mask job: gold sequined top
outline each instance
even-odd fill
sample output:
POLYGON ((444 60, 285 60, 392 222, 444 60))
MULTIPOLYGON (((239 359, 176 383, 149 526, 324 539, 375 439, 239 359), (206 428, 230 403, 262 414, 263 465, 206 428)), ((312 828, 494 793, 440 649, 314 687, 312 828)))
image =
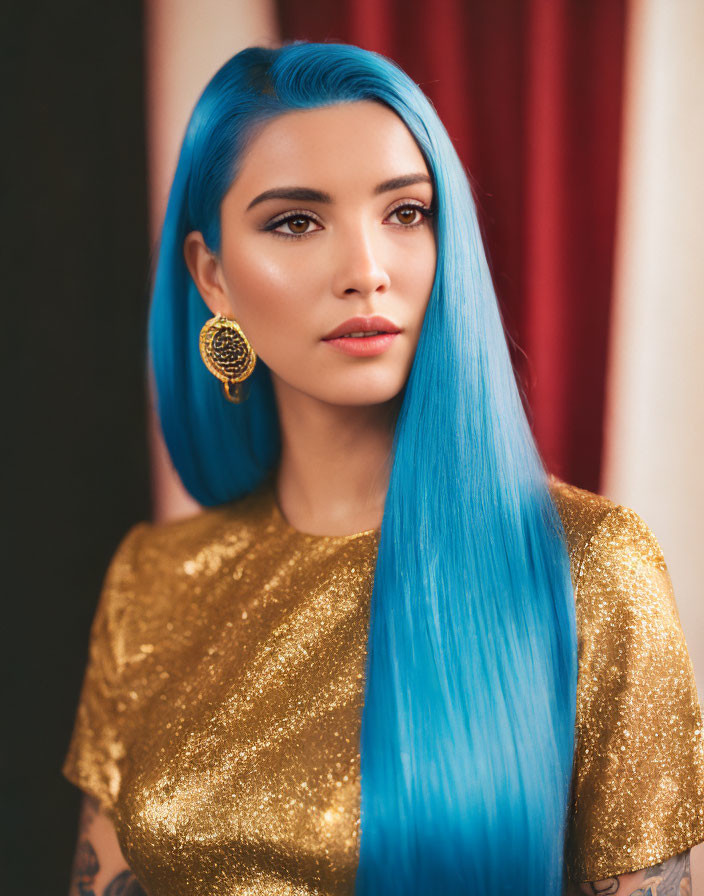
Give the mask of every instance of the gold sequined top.
MULTIPOLYGON (((379 530, 343 536, 309 535, 291 527, 280 512, 271 476, 255 493, 184 520, 158 524, 139 523, 126 534, 108 569, 92 628, 87 669, 63 774, 98 800, 112 817, 124 857, 151 896, 238 894, 269 896, 353 893, 358 855, 360 783, 359 748, 369 610, 379 530)), ((704 840, 704 737, 696 687, 665 563, 654 536, 634 512, 554 479, 552 489, 568 540, 577 611, 579 664, 575 756, 566 863, 573 881, 598 880, 653 865, 704 840)))

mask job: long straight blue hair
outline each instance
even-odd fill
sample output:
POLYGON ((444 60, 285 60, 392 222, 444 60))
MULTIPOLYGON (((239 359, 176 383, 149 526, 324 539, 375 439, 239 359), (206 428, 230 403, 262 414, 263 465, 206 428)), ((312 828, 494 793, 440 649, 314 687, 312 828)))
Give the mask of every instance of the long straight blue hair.
POLYGON ((185 134, 162 228, 149 320, 149 354, 162 430, 173 462, 188 491, 204 506, 227 502, 253 491, 275 467, 280 457, 280 430, 269 370, 260 358, 251 380, 250 398, 241 405, 230 404, 198 355, 198 332, 210 315, 189 274, 182 255, 186 233, 199 229, 212 252, 220 252, 220 205, 257 125, 288 111, 362 100, 380 101, 399 115, 420 147, 434 182, 437 259, 435 280, 394 431, 391 473, 382 522, 371 605, 361 744, 361 826, 356 891, 361 896, 457 896, 477 892, 550 896, 561 893, 573 754, 577 667, 575 607, 564 535, 517 388, 466 173, 432 104, 404 72, 383 56, 346 44, 293 42, 276 49, 251 47, 230 58, 207 84, 194 109, 185 134))

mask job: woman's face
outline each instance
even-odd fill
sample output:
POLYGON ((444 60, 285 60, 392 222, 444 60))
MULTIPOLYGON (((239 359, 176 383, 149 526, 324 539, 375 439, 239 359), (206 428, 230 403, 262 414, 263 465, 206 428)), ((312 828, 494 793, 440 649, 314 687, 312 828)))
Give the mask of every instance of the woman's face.
POLYGON ((240 170, 221 204, 221 258, 210 255, 197 231, 186 237, 185 256, 201 294, 211 309, 238 321, 257 355, 269 366, 277 392, 290 387, 324 402, 340 405, 378 404, 394 398, 404 386, 412 364, 435 274, 436 246, 432 221, 427 215, 433 201, 433 188, 424 158, 402 120, 388 108, 371 100, 287 113, 261 126, 243 156, 240 170), (397 335, 358 340, 354 336, 327 342, 325 337, 350 318, 383 316, 397 335))

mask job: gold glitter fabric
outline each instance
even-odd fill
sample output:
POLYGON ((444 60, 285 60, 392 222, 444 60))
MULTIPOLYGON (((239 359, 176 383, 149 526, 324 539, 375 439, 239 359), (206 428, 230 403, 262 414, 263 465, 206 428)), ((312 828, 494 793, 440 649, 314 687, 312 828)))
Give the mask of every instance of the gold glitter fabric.
POLYGON ((656 538, 636 513, 583 490, 554 481, 553 494, 567 535, 576 600, 579 658, 575 754, 567 858, 569 876, 575 881, 597 881, 656 864, 704 840, 704 737, 701 708, 666 564, 656 538))
MULTIPOLYGON (((344 536, 311 535, 292 529, 279 510, 271 477, 252 495, 185 520, 159 524, 139 523, 124 537, 108 569, 91 631, 89 658, 70 745, 62 770, 68 779, 97 798, 111 817, 127 862, 150 896, 353 894, 358 855, 360 783, 359 745, 370 602, 379 530, 344 536)), ((568 871, 574 880, 596 880, 651 865, 704 840, 704 740, 695 684, 664 561, 654 537, 635 514, 602 498, 553 480, 553 492, 568 537, 578 619, 579 663, 575 764, 567 846, 568 871)))

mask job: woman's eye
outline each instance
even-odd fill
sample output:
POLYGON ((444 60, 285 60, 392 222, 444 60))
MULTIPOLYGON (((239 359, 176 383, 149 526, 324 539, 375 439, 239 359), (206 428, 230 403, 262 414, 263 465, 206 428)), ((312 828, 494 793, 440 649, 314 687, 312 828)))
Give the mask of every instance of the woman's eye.
POLYGON ((432 213, 431 209, 421 206, 413 204, 399 206, 391 212, 391 216, 396 215, 400 224, 407 228, 418 226, 424 223, 425 219, 431 217, 432 213))
POLYGON ((308 225, 317 223, 313 218, 306 214, 299 213, 295 213, 274 221, 264 229, 278 236, 289 237, 294 237, 304 236, 315 231, 308 229, 308 225), (284 227, 288 230, 279 229, 284 227))

